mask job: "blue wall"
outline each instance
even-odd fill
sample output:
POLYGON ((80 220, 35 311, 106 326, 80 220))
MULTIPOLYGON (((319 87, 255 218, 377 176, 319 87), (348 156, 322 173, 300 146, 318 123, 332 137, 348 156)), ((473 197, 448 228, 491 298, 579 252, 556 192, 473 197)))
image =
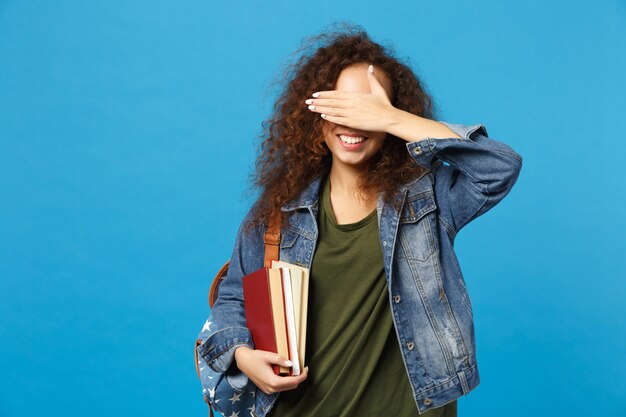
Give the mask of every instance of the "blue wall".
POLYGON ((238 224, 255 195, 245 193, 263 119, 269 115, 275 91, 268 87, 302 39, 341 19, 363 25, 376 41, 393 42, 400 57, 408 57, 438 102, 441 121, 486 124, 490 137, 507 142, 524 157, 524 167, 514 190, 500 205, 465 228, 455 243, 474 307, 481 385, 459 402, 459 416, 618 415, 626 408, 625 219, 624 153, 626 138, 622 125, 626 106, 626 4, 619 0, 590 2, 396 1, 391 8, 379 2, 309 2, 125 1, 1 1, 0 12, 0 416, 206 415, 192 356, 193 344, 207 314, 206 295, 215 272, 230 255, 238 224))

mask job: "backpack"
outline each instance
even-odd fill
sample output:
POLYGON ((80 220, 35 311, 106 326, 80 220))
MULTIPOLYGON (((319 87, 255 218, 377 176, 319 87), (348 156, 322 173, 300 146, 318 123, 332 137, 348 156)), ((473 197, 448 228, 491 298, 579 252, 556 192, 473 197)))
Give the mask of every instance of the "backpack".
MULTIPOLYGON (((254 392, 256 388, 250 379, 248 385, 242 390, 237 390, 228 382, 226 373, 219 373, 210 368, 198 354, 197 347, 213 333, 210 327, 212 314, 210 313, 202 330, 196 340, 194 348, 194 356, 196 372, 203 388, 203 397, 209 409, 209 416, 214 417, 214 410, 225 416, 231 415, 231 413, 246 409, 251 411, 255 410, 255 397, 254 392), (250 395, 242 395, 245 389, 252 390, 250 395), (228 400, 236 397, 236 402, 228 400)), ((271 260, 279 260, 279 250, 281 219, 279 211, 278 215, 273 215, 264 236, 265 251, 264 256, 264 267, 271 267, 271 260)), ((208 296, 208 304, 211 309, 219 296, 219 286, 222 280, 227 275, 230 259, 224 263, 215 276, 211 284, 208 296)))

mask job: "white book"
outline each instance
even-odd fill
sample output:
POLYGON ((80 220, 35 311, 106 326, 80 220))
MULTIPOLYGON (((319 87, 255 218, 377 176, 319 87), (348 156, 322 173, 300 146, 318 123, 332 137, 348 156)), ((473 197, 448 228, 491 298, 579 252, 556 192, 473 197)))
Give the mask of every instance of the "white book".
POLYGON ((300 345, 306 340, 302 332, 302 304, 302 275, 303 271, 299 268, 289 267, 290 271, 292 290, 294 305, 294 314, 296 326, 297 337, 299 353, 300 367, 304 369, 303 347, 300 345))
POLYGON ((289 336, 289 349, 293 366, 293 376, 300 375, 300 366, 297 335, 293 296, 290 272, 289 268, 281 267, 282 272, 285 301, 285 311, 287 319, 287 328, 289 336))

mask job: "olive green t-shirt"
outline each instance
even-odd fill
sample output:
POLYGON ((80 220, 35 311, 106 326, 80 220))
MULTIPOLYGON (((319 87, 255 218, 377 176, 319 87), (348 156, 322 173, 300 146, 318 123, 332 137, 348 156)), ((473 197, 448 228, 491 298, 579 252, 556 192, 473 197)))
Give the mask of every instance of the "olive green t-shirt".
POLYGON ((419 415, 400 350, 392 319, 379 234, 376 209, 358 222, 337 225, 330 201, 330 183, 327 176, 321 185, 320 196, 320 209, 318 214, 319 236, 310 272, 307 340, 305 363, 309 368, 308 378, 295 389, 282 391, 268 417, 361 417, 456 416, 456 401, 419 415))

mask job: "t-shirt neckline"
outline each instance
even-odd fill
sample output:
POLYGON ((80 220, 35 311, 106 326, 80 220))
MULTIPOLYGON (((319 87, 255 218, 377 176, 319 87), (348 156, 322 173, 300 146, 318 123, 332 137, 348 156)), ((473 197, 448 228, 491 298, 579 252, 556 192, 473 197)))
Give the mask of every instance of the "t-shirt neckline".
POLYGON ((323 198, 324 210, 331 223, 333 227, 343 231, 349 231, 357 229, 365 226, 371 222, 376 218, 377 208, 363 218, 355 222, 343 224, 338 224, 335 217, 334 213, 332 209, 330 198, 330 180, 328 175, 325 180, 323 192, 323 198))

